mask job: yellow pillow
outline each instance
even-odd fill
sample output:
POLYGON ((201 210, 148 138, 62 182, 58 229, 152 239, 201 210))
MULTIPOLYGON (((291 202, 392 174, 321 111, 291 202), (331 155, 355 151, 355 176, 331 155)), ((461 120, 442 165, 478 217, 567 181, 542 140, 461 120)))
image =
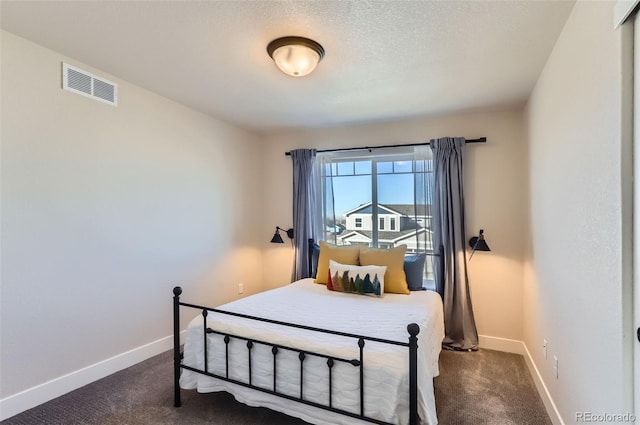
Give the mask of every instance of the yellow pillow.
POLYGON ((360 265, 365 266, 371 265, 386 266, 387 268, 384 279, 385 284, 384 289, 385 293, 410 294, 404 270, 404 262, 406 250, 406 245, 401 245, 397 247, 389 249, 381 249, 361 247, 359 257, 360 265))
POLYGON ((320 250, 315 283, 327 284, 329 272, 329 261, 332 260, 345 265, 358 265, 359 247, 347 245, 345 246, 338 246, 321 241, 319 241, 320 250))

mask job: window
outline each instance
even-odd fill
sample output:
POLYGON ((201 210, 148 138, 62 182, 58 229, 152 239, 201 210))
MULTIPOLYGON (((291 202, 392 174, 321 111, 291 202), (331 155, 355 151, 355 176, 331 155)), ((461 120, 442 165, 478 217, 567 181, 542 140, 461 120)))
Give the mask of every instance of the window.
MULTIPOLYGON (((432 162, 429 149, 423 149, 429 153, 417 159, 413 149, 402 148, 393 150, 381 149, 373 153, 356 151, 317 155, 316 164, 320 185, 317 191, 322 211, 319 215, 323 223, 316 223, 316 229, 321 229, 320 235, 330 242, 340 245, 363 245, 382 248, 391 248, 401 245, 407 245, 407 255, 422 252, 432 253, 432 230, 424 224, 431 223, 431 202, 432 162)), ((432 267, 428 265, 426 278, 433 279, 432 267)))

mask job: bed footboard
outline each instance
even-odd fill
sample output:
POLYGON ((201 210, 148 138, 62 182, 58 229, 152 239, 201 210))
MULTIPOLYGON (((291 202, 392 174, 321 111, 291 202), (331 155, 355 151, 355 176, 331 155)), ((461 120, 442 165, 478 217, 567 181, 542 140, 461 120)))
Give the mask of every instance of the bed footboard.
POLYGON ((409 425, 418 425, 418 370, 417 357, 419 325, 412 323, 407 326, 408 342, 400 342, 289 323, 210 308, 181 302, 182 289, 176 286, 173 290, 174 372, 174 407, 181 407, 181 391, 179 383, 181 369, 185 369, 266 393, 372 423, 384 425, 393 425, 367 416, 364 410, 364 349, 367 341, 407 347, 409 359, 409 425), (207 326, 207 317, 209 312, 217 313, 317 332, 355 338, 359 351, 359 357, 355 359, 347 359, 299 349, 213 330, 207 326), (182 364, 183 357, 180 347, 180 306, 200 310, 203 317, 204 370, 182 364), (333 407, 332 399, 332 368, 336 362, 343 362, 359 368, 360 384, 359 388, 360 410, 359 414, 333 407), (326 359, 329 379, 328 389, 329 399, 328 406, 304 398, 304 361, 309 355, 326 359), (299 398, 279 392, 276 386, 277 366, 277 355, 282 350, 288 350, 298 353, 300 364, 300 385, 299 398), (252 385, 251 353, 255 344, 270 346, 273 357, 273 389, 268 389, 252 385), (231 339, 245 340, 247 349, 249 383, 230 378, 228 369, 229 359, 228 345, 231 339), (207 335, 216 334, 224 336, 227 369, 224 375, 215 374, 209 370, 207 353, 208 349, 207 335))

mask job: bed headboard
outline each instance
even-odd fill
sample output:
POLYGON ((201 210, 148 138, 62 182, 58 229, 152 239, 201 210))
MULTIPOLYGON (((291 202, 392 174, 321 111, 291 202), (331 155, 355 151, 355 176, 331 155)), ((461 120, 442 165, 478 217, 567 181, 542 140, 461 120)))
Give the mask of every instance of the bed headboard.
POLYGON ((315 277, 317 266, 319 251, 319 246, 315 243, 314 239, 308 239, 308 266, 310 273, 310 277, 315 277))

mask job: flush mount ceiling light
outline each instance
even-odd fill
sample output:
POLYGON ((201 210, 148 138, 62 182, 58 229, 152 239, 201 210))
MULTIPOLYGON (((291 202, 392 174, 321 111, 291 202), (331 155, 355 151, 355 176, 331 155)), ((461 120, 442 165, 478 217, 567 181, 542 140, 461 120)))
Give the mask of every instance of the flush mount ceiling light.
POLYGON ((299 77, 307 75, 312 72, 323 57, 325 52, 322 46, 313 40, 302 37, 290 36, 276 39, 270 42, 267 47, 267 52, 281 71, 290 76, 299 77))

